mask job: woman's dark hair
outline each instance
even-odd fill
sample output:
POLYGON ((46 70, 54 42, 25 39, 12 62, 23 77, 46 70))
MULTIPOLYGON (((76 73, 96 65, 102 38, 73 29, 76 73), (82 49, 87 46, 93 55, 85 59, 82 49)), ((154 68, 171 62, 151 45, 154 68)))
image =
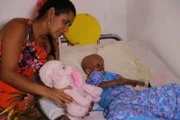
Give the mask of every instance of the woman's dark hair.
MULTIPOLYGON (((71 12, 75 15, 76 15, 76 11, 75 7, 71 1, 69 0, 47 0, 42 6, 39 12, 39 14, 36 19, 39 19, 44 16, 44 15, 51 7, 55 8, 55 15, 57 15, 57 16, 64 13, 67 13, 71 12)), ((53 42, 53 39, 51 35, 47 35, 48 38, 50 43, 51 49, 50 53, 48 54, 54 56, 54 58, 56 58, 55 53, 56 52, 55 49, 53 42)))
POLYGON ((47 35, 51 48, 51 49, 48 55, 52 55, 54 58, 55 60, 56 58, 56 53, 55 55, 56 50, 54 45, 52 36, 51 35, 47 35))
POLYGON ((40 19, 51 7, 55 8, 55 15, 57 15, 57 16, 64 13, 68 13, 71 12, 75 15, 76 15, 76 11, 75 7, 71 1, 69 0, 47 0, 42 6, 39 12, 39 14, 36 19, 40 19))

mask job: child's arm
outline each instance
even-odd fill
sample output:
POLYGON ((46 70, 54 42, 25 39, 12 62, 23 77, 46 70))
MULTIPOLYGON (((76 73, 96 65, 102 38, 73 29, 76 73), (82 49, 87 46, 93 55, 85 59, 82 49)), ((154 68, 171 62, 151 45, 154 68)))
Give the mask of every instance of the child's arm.
POLYGON ((136 85, 145 86, 145 82, 137 80, 134 80, 126 78, 121 78, 114 80, 118 82, 116 83, 119 83, 119 85, 131 85, 135 87, 136 85))
POLYGON ((118 79, 111 81, 102 81, 99 85, 99 87, 104 88, 115 86, 122 85, 130 85, 134 86, 138 85, 145 86, 145 82, 136 80, 133 80, 125 78, 118 78, 118 79))
POLYGON ((103 74, 99 72, 94 72, 88 77, 87 82, 89 84, 103 88, 112 87, 112 86, 125 85, 131 85, 135 86, 138 85, 145 86, 145 82, 134 80, 129 79, 125 78, 124 79, 121 75, 113 73, 109 73, 113 75, 115 80, 107 81, 102 80, 104 79, 103 74))

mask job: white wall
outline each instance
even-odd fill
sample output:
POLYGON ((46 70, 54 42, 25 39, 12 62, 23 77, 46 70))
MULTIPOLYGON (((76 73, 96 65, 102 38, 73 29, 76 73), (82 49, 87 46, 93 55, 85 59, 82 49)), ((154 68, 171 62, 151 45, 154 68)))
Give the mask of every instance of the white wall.
MULTIPOLYGON (((114 33, 120 35, 123 39, 132 40, 144 40, 149 46, 165 63, 180 79, 180 56, 178 53, 180 50, 179 44, 180 45, 179 35, 180 31, 180 0, 72 0, 76 7, 78 13, 87 13, 91 14, 97 18, 101 25, 102 29, 102 33, 114 33)), ((10 19, 14 17, 32 17, 35 9, 36 0, 0 0, 0 27, 6 22, 10 19)))
POLYGON ((84 12, 89 13, 97 18, 98 21, 100 22, 102 30, 102 33, 113 33, 117 34, 123 38, 124 39, 126 39, 126 0, 113 0, 113 3, 112 0, 72 0, 76 6, 78 14, 84 12))
MULTIPOLYGON (((102 29, 102 33, 114 33, 119 35, 124 39, 126 39, 126 0, 113 0, 113 3, 112 0, 72 0, 76 7, 78 13, 88 13, 96 17, 99 22, 100 22, 102 29)), ((38 0, 0 0, 0 27, 1 29, 2 25, 10 19, 16 17, 32 17, 35 9, 36 1, 38 0)))
POLYGON ((144 40, 149 46, 165 63, 180 79, 180 53, 179 55, 180 49, 180 0, 127 0, 127 39, 130 40, 144 40))
POLYGON ((13 18, 16 17, 31 17, 33 16, 36 4, 36 0, 0 0, 0 28, 8 21, 13 18))

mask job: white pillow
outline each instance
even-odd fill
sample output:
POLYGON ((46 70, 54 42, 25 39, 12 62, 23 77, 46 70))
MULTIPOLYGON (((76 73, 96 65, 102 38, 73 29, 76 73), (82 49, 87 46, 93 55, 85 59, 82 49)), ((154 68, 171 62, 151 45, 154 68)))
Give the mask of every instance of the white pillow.
POLYGON ((61 61, 66 65, 71 65, 73 69, 81 73, 82 76, 84 80, 87 78, 87 77, 83 70, 81 66, 81 62, 84 57, 91 54, 97 54, 96 45, 97 44, 90 44, 92 45, 78 46, 69 46, 60 48, 60 61, 61 61))
POLYGON ((105 43, 102 45, 105 47, 99 48, 97 51, 97 44, 88 45, 82 46, 69 46, 61 48, 60 56, 60 60, 66 64, 67 65, 71 65, 74 69, 78 71, 82 74, 84 81, 87 77, 81 67, 81 62, 84 57, 88 55, 93 54, 95 53, 100 55, 104 58, 105 66, 105 70, 108 71, 118 73, 122 75, 127 78, 135 79, 140 80, 138 79, 149 80, 153 77, 152 76, 148 68, 144 66, 136 55, 132 52, 128 46, 124 41, 119 41, 121 42, 105 43))
POLYGON ((110 71, 116 73, 118 73, 127 78, 140 80, 141 79, 147 81, 151 80, 152 78, 152 76, 148 68, 143 65, 138 57, 135 55, 124 41, 119 41, 121 42, 115 42, 107 44, 104 45, 104 47, 98 50, 98 54, 104 58, 105 65, 105 69, 106 71, 110 71))

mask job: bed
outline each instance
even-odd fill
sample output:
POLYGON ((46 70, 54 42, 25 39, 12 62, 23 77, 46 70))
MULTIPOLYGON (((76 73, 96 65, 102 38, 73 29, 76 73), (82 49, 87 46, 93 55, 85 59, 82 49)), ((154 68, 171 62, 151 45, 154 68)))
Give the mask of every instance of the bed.
MULTIPOLYGON (((106 66, 109 71, 118 72, 122 73, 125 77, 136 79, 146 80, 150 81, 152 86, 158 86, 170 83, 180 83, 180 81, 152 51, 145 45, 143 41, 126 41, 122 40, 122 38, 116 35, 112 34, 102 34, 99 41, 98 40, 98 44, 94 44, 82 46, 70 46, 70 45, 64 38, 61 43, 60 50, 61 62, 62 60, 65 64, 69 64, 75 69, 82 73, 84 80, 86 77, 81 68, 80 62, 83 57, 89 54, 96 53, 102 55, 105 60, 105 68, 106 70, 106 66), (119 63, 120 67, 116 65, 119 63), (112 57, 117 57, 118 55, 118 58, 114 58, 112 57), (121 70, 117 69, 121 67, 121 70), (68 45, 63 45, 66 44, 68 45)), ((54 115, 54 119, 58 114, 58 109, 50 112, 48 109, 50 108, 47 103, 48 100, 44 100, 44 98, 40 98, 39 101, 40 108, 43 113, 46 117, 52 118, 54 115)), ((92 111, 89 116, 84 119, 86 120, 104 120, 103 113, 102 111, 92 111)))

